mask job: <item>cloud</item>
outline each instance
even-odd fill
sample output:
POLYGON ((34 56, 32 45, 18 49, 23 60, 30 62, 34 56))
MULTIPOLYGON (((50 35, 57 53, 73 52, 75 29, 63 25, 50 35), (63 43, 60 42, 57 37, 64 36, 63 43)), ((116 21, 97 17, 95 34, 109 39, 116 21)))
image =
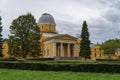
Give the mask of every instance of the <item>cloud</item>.
POLYGON ((9 33, 9 27, 13 19, 17 18, 20 15, 28 13, 26 12, 31 12, 35 17, 37 21, 39 21, 38 20, 42 14, 46 12, 51 14, 55 19, 57 25, 57 29, 60 34, 65 33, 65 34, 69 34, 75 36, 77 35, 75 34, 80 34, 81 32, 82 24, 84 20, 86 20, 88 24, 88 26, 90 33, 90 37, 91 41, 95 43, 98 42, 102 42, 108 39, 113 38, 119 38, 120 36, 120 32, 119 34, 120 28, 120 15, 119 17, 120 12, 120 8, 119 3, 120 5, 120 0, 28 0, 0 0, 0 9, 1 13, 0 14, 2 17, 3 33, 3 37, 6 38, 9 33))
POLYGON ((118 9, 112 8, 108 10, 107 10, 105 14, 102 16, 105 18, 109 21, 113 23, 119 23, 120 21, 120 10, 118 9))

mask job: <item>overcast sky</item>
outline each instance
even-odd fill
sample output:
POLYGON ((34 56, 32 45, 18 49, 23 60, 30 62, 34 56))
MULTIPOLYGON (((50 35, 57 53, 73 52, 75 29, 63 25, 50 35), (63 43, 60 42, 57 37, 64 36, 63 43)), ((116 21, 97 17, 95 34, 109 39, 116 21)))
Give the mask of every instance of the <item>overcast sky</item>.
POLYGON ((90 34, 90 40, 94 43, 98 42, 102 42, 106 40, 116 38, 120 38, 120 0, 0 0, 0 9, 1 13, 0 14, 2 18, 3 32, 3 34, 2 32, 4 38, 7 38, 9 33, 9 27, 12 21, 18 17, 20 15, 25 14, 29 12, 33 14, 35 16, 36 20, 37 23, 40 17, 43 13, 47 13, 51 14, 54 18, 57 25, 57 31, 61 34, 69 34, 75 36, 77 35, 75 34, 80 34, 81 32, 82 24, 85 19, 87 22, 90 34))

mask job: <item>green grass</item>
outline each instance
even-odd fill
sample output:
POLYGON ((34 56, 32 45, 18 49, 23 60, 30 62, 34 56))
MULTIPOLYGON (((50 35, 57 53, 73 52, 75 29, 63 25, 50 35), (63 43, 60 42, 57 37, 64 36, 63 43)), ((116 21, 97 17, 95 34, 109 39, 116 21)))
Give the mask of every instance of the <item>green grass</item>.
POLYGON ((89 73, 73 72, 55 72, 49 71, 51 72, 43 71, 35 71, 19 70, 12 70, 4 69, 0 69, 0 80, 120 80, 120 74, 116 74, 102 73, 89 73))

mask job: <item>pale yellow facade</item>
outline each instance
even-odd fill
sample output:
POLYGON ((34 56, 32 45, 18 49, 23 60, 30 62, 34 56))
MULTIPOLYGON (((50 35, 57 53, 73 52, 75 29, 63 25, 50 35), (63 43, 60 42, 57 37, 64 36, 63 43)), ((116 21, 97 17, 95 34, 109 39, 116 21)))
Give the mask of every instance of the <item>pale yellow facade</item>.
POLYGON ((2 54, 3 52, 3 57, 6 58, 8 58, 9 57, 8 52, 9 47, 8 46, 7 42, 5 41, 3 44, 2 49, 3 47, 2 54))
POLYGON ((116 49, 115 54, 116 56, 120 57, 120 49, 116 49))
POLYGON ((104 52, 105 51, 101 50, 100 46, 95 46, 91 48, 91 59, 104 59, 104 52))

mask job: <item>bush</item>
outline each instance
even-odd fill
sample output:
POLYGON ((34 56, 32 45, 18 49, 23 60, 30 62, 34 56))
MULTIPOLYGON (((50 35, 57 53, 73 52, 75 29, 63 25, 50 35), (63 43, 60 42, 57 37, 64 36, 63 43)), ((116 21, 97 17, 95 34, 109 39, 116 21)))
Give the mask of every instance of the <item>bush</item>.
POLYGON ((17 59, 13 58, 1 58, 0 61, 17 61, 17 59))
POLYGON ((96 59, 96 61, 120 61, 120 59, 96 59))
POLYGON ((70 63, 72 64, 61 63, 63 64, 57 63, 30 63, 20 62, 22 63, 16 62, 0 62, 0 68, 15 69, 30 70, 34 70, 49 71, 66 71, 81 72, 99 72, 108 73, 106 72, 115 73, 120 73, 120 64, 81 64, 75 63, 77 64, 70 63))
POLYGON ((25 60, 29 60, 36 61, 41 61, 50 60, 54 60, 54 58, 32 58, 28 59, 25 60))

